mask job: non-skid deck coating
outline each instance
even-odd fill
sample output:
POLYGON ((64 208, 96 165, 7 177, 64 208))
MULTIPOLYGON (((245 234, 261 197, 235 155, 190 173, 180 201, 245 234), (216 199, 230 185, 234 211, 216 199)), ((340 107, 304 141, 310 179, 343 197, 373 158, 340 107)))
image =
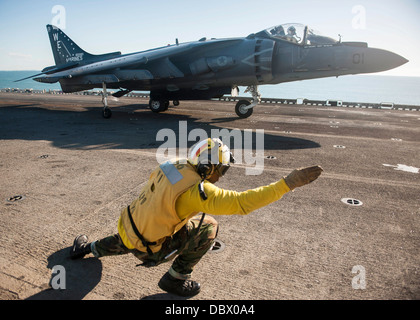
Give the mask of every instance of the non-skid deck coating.
POLYGON ((420 112, 295 105, 258 105, 249 119, 238 119, 234 111, 234 102, 204 101, 188 101, 161 114, 154 114, 148 109, 147 100, 131 98, 109 99, 114 114, 111 119, 102 119, 100 97, 92 96, 0 93, 0 299, 178 299, 158 288, 157 283, 170 266, 166 263, 154 268, 135 267, 140 262, 132 255, 96 259, 91 256, 81 261, 71 261, 66 256, 75 236, 83 232, 93 240, 115 233, 120 211, 138 195, 140 189, 157 163, 156 152, 165 141, 157 141, 157 134, 162 128, 171 129, 177 135, 181 135, 180 124, 187 124, 187 132, 201 128, 210 135, 212 129, 248 129, 264 129, 264 171, 258 176, 246 175, 247 163, 238 164, 217 184, 221 187, 241 191, 271 183, 298 167, 320 164, 326 170, 316 182, 286 195, 279 201, 244 216, 214 216, 220 223, 219 239, 225 244, 223 251, 206 255, 197 266, 192 277, 203 285, 201 293, 190 300, 343 299, 420 299, 420 293, 420 136, 420 112), (66 279, 64 290, 49 289, 54 266, 64 266, 66 279), (361 205, 346 204, 345 198, 359 200, 361 205))

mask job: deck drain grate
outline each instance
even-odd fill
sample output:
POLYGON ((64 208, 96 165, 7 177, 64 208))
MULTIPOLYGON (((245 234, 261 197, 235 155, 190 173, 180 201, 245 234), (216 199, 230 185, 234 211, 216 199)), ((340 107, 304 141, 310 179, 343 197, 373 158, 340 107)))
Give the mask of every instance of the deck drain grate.
POLYGON ((7 201, 12 203, 26 199, 25 198, 25 196, 21 195, 16 195, 11 197, 10 197, 6 199, 7 201))
POLYGON ((216 239, 213 244, 209 251, 211 253, 218 253, 222 252, 225 248, 225 244, 221 241, 217 239, 216 239))
POLYGON ((341 199, 342 202, 348 205, 353 206, 362 206, 363 204, 363 202, 357 199, 349 198, 345 198, 341 199))

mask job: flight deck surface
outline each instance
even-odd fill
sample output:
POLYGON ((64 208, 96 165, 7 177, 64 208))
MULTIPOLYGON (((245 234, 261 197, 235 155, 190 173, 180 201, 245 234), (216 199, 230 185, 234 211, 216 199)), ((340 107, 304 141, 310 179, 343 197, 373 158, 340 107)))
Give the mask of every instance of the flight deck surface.
MULTIPOLYGON (((97 258, 91 256, 79 261, 68 260, 67 254, 75 236, 86 233, 92 241, 116 233, 120 211, 135 198, 157 164, 156 155, 165 140, 157 141, 158 132, 163 129, 172 130, 181 140, 185 124, 188 133, 197 128, 211 136, 212 130, 237 129, 245 136, 244 129, 250 129, 255 136, 258 129, 264 129, 264 168, 260 175, 247 175, 248 162, 234 165, 218 183, 218 187, 242 191, 274 182, 298 167, 321 165, 325 172, 313 183, 287 194, 280 200, 245 216, 214 216, 220 225, 218 238, 224 243, 224 249, 204 256, 193 273, 193 279, 202 283, 202 292, 190 300, 351 299, 420 299, 420 173, 420 112, 414 111, 295 105, 262 104, 256 107, 252 116, 246 119, 239 119, 234 112, 235 102, 209 101, 182 101, 179 107, 170 107, 167 112, 157 114, 149 111, 148 100, 128 97, 108 100, 114 114, 110 120, 102 118, 100 96, 0 93, 0 242, 0 299, 178 299, 160 290, 157 283, 171 265, 167 263, 154 268, 135 267, 139 262, 133 255, 97 258), (49 289, 55 266, 63 266, 66 274, 66 290, 49 289)), ((253 155, 255 150, 243 150, 253 155)))

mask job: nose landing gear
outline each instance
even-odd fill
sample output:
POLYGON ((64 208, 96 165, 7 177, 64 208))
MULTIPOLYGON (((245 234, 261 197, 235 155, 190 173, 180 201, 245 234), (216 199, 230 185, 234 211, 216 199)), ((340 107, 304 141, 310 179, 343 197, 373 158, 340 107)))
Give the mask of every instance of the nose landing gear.
POLYGON ((261 96, 259 92, 258 91, 258 86, 254 85, 250 85, 252 86, 248 86, 244 93, 249 92, 252 94, 253 101, 251 102, 247 100, 241 100, 236 104, 235 109, 236 114, 241 118, 247 118, 252 115, 253 111, 253 108, 261 102, 261 96))

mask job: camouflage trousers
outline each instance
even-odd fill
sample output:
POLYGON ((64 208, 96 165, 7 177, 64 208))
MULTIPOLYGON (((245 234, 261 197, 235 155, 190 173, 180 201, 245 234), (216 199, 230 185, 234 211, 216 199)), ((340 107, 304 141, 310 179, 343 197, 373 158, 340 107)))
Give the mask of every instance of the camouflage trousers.
POLYGON ((210 216, 206 215, 200 227, 199 226, 201 217, 195 217, 189 220, 184 227, 171 237, 168 237, 163 244, 161 250, 150 256, 147 252, 143 252, 136 249, 128 249, 123 243, 119 234, 112 235, 92 243, 92 252, 96 257, 100 257, 126 254, 131 253, 143 262, 142 266, 150 267, 158 265, 165 262, 171 261, 175 258, 169 271, 172 276, 179 279, 189 279, 194 267, 211 247, 217 235, 218 229, 218 224, 216 220, 210 216))

